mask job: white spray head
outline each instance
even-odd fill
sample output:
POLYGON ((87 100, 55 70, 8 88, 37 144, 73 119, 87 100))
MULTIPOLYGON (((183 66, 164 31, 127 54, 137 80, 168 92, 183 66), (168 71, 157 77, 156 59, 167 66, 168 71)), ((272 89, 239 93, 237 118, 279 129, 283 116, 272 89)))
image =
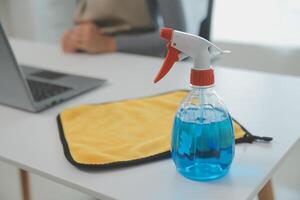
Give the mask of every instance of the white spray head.
POLYGON ((199 86, 203 86, 213 84, 214 80, 213 70, 211 69, 210 56, 209 48, 214 48, 221 54, 230 53, 230 51, 221 49, 209 41, 201 37, 187 33, 179 31, 174 30, 170 28, 162 28, 160 34, 161 38, 165 39, 169 42, 167 48, 168 46, 168 52, 165 60, 162 67, 159 72, 154 81, 155 83, 162 79, 170 70, 175 63, 187 57, 192 57, 194 61, 194 65, 192 69, 191 76, 191 84, 199 86))
POLYGON ((199 36, 179 31, 174 30, 172 35, 172 39, 170 40, 171 44, 171 46, 175 48, 181 52, 183 54, 184 54, 189 57, 192 57, 194 62, 194 66, 192 66, 196 69, 208 69, 211 65, 209 48, 215 48, 218 52, 219 54, 223 54, 230 53, 230 51, 221 49, 214 44, 207 40, 199 36))
POLYGON ((179 31, 174 30, 169 28, 162 28, 160 34, 160 36, 168 41, 169 41, 168 46, 168 52, 166 58, 160 71, 154 81, 157 82, 163 78, 169 71, 176 62, 183 59, 187 57, 192 57, 194 62, 193 69, 198 70, 207 70, 211 68, 210 55, 209 48, 214 48, 220 53, 218 54, 223 54, 230 53, 230 51, 221 49, 209 41, 199 36, 179 31))

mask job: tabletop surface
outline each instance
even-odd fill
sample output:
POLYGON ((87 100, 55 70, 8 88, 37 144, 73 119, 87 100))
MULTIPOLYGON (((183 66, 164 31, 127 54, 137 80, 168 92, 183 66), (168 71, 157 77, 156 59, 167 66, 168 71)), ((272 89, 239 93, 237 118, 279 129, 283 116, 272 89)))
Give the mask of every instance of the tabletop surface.
POLYGON ((34 43, 17 40, 11 40, 12 46, 18 60, 22 64, 37 66, 42 68, 95 77, 107 78, 109 82, 105 87, 94 90, 40 113, 35 114, 0 105, 0 160, 8 163, 103 200, 112 199, 132 200, 137 199, 151 200, 156 199, 172 200, 221 199, 252 199, 271 177, 292 149, 300 135, 299 118, 300 108, 298 104, 300 100, 300 78, 216 67, 216 89, 227 105, 231 114, 251 132, 257 135, 270 136, 274 138, 272 144, 258 143, 237 145, 235 157, 232 167, 228 175, 222 179, 210 182, 196 182, 184 178, 177 173, 171 159, 167 159, 142 165, 119 169, 88 172, 79 170, 69 163, 64 156, 56 122, 56 115, 65 108, 83 104, 104 102, 146 96, 177 89, 188 87, 189 65, 185 63, 178 63, 166 78, 158 84, 153 85, 153 79, 162 63, 161 59, 157 58, 118 53, 101 55, 66 55, 61 52, 58 46, 34 43))

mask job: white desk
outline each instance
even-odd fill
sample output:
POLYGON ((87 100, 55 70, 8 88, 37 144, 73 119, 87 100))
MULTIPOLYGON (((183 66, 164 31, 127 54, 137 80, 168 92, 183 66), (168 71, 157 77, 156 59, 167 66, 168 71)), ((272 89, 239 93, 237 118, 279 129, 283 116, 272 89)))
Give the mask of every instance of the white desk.
POLYGON ((237 145, 235 159, 229 174, 223 179, 205 183, 191 181, 182 177, 176 172, 171 159, 164 160, 142 165, 120 169, 94 172, 87 172, 78 170, 67 161, 64 155, 56 123, 56 115, 66 107, 89 103, 102 102, 127 98, 144 96, 184 87, 188 85, 189 68, 187 64, 178 64, 166 78, 159 85, 154 85, 152 81, 162 63, 161 59, 149 57, 137 56, 118 53, 98 56, 78 55, 63 55, 58 47, 17 41, 13 41, 12 45, 20 63, 35 65, 44 68, 96 77, 104 77, 110 80, 106 87, 90 92, 39 114, 33 114, 0 105, 0 160, 88 194, 101 199, 144 200, 161 199, 165 200, 228 199, 252 199, 271 177, 292 149, 300 134, 299 121, 300 105, 300 79, 292 77, 221 68, 216 69, 216 77, 217 89, 227 104, 232 115, 237 119, 254 134, 274 137, 274 141, 270 144, 255 143, 237 145))

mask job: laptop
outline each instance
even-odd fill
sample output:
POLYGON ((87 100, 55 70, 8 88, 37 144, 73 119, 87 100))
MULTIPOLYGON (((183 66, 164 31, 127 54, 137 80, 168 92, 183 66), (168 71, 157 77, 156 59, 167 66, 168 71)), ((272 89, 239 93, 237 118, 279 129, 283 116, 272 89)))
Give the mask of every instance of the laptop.
POLYGON ((29 66, 18 65, 2 26, 0 22, 0 104, 2 104, 21 109, 32 112, 38 112, 53 106, 66 100, 90 90, 105 84, 106 80, 102 79, 98 79, 74 75, 39 69, 29 66))

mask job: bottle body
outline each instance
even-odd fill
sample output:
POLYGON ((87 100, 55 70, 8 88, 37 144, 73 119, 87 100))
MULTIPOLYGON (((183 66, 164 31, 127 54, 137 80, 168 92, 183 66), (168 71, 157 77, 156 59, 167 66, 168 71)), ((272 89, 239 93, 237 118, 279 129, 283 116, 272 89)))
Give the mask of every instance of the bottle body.
POLYGON ((193 88, 187 97, 183 101, 175 116, 172 138, 172 157, 178 172, 190 179, 204 181, 216 179, 226 175, 233 160, 234 154, 234 145, 235 143, 232 122, 231 118, 224 104, 215 91, 213 87, 209 88, 193 88))

